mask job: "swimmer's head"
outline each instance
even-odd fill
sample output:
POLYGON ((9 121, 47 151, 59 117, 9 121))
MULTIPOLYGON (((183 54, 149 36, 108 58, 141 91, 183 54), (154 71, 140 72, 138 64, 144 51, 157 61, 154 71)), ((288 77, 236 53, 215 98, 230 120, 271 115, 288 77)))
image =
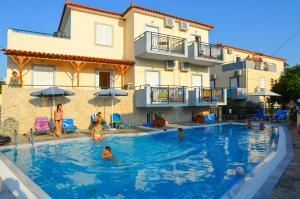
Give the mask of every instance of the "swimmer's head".
POLYGON ((183 132, 183 129, 182 128, 178 128, 178 132, 183 132))
POLYGON ((106 146, 105 149, 106 151, 110 152, 111 151, 111 147, 110 146, 106 146))

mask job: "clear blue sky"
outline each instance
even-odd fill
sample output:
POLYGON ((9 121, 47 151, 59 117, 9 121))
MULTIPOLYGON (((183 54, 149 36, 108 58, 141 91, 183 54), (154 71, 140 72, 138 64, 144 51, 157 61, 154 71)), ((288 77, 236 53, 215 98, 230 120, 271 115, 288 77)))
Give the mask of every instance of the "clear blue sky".
MULTIPOLYGON (((210 24, 216 26, 215 30, 211 31, 210 38, 210 43, 218 43, 220 42, 255 51, 271 54, 300 29, 300 0, 254 0, 250 1, 232 0, 207 1, 195 0, 133 0, 138 5, 146 7, 182 17, 191 19, 210 24)), ((64 3, 64 0, 1 0, 0 7, 0 47, 6 47, 7 36, 6 31, 8 27, 51 33, 57 29, 64 3)), ((73 0, 75 2, 99 8, 122 12, 130 5, 131 0, 73 0)), ((300 32, 296 37, 274 55, 285 58, 290 65, 300 63, 300 32)), ((0 80, 4 77, 6 69, 6 57, 1 52, 0 57, 0 80)))

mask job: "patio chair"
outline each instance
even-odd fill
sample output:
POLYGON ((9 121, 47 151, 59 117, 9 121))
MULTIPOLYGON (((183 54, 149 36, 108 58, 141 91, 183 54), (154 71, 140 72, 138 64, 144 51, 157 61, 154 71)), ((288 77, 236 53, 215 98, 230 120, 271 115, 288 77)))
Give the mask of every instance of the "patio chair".
MULTIPOLYGON (((94 121, 96 117, 97 113, 95 113, 91 115, 91 121, 90 128, 94 127, 93 126, 94 121)), ((107 125, 105 121, 103 120, 102 119, 101 124, 104 129, 109 129, 110 127, 111 126, 107 125)))
POLYGON ((62 129, 64 134, 67 133, 71 132, 72 133, 76 133, 78 130, 79 129, 75 126, 74 121, 72 118, 63 118, 62 123, 62 129))
POLYGON ((276 122, 283 121, 287 119, 287 110, 282 109, 278 109, 280 110, 277 110, 276 115, 275 114, 272 118, 272 122, 276 122))
POLYGON ((120 128, 130 128, 130 125, 126 123, 123 123, 121 119, 121 115, 117 113, 113 113, 112 115, 113 116, 109 118, 113 119, 113 123, 111 122, 113 127, 120 128))
POLYGON ((205 115, 204 117, 204 121, 207 122, 215 122, 215 114, 213 113, 211 114, 205 115))
POLYGON ((35 133, 49 133, 50 128, 49 126, 49 122, 48 118, 44 116, 39 116, 41 117, 36 117, 35 121, 34 126, 35 133))

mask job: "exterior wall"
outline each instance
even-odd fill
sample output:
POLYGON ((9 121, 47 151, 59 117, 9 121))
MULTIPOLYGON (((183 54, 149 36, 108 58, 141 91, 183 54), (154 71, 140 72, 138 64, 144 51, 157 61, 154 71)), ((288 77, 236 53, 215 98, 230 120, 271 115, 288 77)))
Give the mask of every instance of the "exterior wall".
POLYGON ((176 62, 175 70, 171 71, 165 70, 164 62, 162 61, 147 60, 141 59, 136 59, 135 70, 135 85, 137 86, 146 84, 145 79, 145 72, 148 71, 158 71, 160 74, 160 85, 177 85, 190 87, 192 86, 191 82, 192 76, 193 74, 198 75, 202 75, 202 83, 204 87, 209 87, 209 78, 208 67, 196 66, 192 65, 190 71, 188 72, 181 72, 180 69, 179 62, 176 62))
POLYGON ((122 19, 98 15, 88 13, 74 10, 71 10, 71 38, 61 38, 48 36, 44 36, 24 33, 16 32, 8 28, 8 34, 7 49, 12 49, 52 53, 65 54, 78 55, 85 56, 106 58, 117 59, 124 59, 124 20, 122 19), (113 26, 113 46, 111 47, 103 46, 95 44, 95 24, 97 23, 108 24, 113 26))
POLYGON ((139 11, 134 13, 134 38, 138 37, 140 35, 145 32, 145 26, 148 25, 152 26, 159 27, 159 31, 160 33, 179 37, 186 38, 188 42, 193 40, 195 39, 191 36, 194 34, 201 36, 202 43, 203 42, 208 43, 209 41, 208 35, 208 31, 200 28, 195 27, 190 24, 188 31, 180 31, 179 28, 179 21, 175 20, 175 26, 172 28, 166 28, 164 22, 165 18, 161 18, 156 16, 149 15, 148 13, 144 13, 139 11))
MULTIPOLYGON (((33 84, 33 66, 36 65, 54 66, 54 84, 61 87, 65 86, 69 87, 76 86, 77 82, 77 76, 75 71, 69 62, 59 61, 42 60, 34 59, 24 66, 23 71, 23 80, 24 86, 33 84)), ((96 74, 96 70, 110 71, 111 73, 112 86, 119 88, 121 87, 121 77, 117 71, 106 65, 94 64, 89 63, 81 70, 80 77, 80 87, 99 87, 95 83, 96 74)), ((7 83, 9 83, 12 72, 14 70, 18 71, 18 66, 8 57, 7 74, 7 83)))
MULTIPOLYGON (((2 115, 1 120, 3 121, 8 118, 11 117, 15 118, 19 123, 19 134, 27 133, 30 129, 34 127, 34 121, 37 116, 46 116, 50 119, 54 108, 51 108, 53 104, 53 100, 46 98, 42 99, 42 98, 31 97, 30 94, 38 89, 28 88, 15 88, 3 86, 3 91, 2 100, 3 98, 2 115)), ((88 129, 90 122, 90 118, 91 114, 101 111, 106 121, 108 121, 111 114, 111 97, 94 97, 95 90, 89 90, 77 88, 72 89, 67 89, 75 92, 75 96, 65 97, 59 97, 55 99, 55 104, 63 103, 64 117, 70 117, 74 119, 76 125, 81 129, 88 129)), ((141 125, 146 123, 146 117, 147 113, 151 112, 155 113, 160 112, 163 117, 170 122, 190 122, 192 119, 192 112, 198 112, 201 110, 208 110, 208 108, 183 107, 173 108, 135 108, 133 99, 134 95, 134 91, 128 91, 128 96, 120 97, 116 97, 114 101, 115 106, 114 107, 115 112, 120 113, 123 121, 133 125, 141 125)))

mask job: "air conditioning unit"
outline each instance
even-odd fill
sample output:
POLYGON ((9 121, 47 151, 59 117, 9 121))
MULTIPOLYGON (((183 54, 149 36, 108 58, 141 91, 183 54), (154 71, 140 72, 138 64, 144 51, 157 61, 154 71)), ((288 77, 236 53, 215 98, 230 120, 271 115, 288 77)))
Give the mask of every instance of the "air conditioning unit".
POLYGON ((234 71, 234 76, 241 76, 242 75, 242 71, 240 70, 236 70, 238 71, 234 71))
POLYGON ((217 78, 217 75, 216 74, 212 74, 211 76, 210 74, 210 79, 213 80, 217 78))
POLYGON ((181 62, 181 70, 182 72, 186 72, 190 71, 190 63, 185 62, 181 62))
POLYGON ((165 18, 165 27, 169 28, 173 28, 174 26, 174 19, 170 18, 165 18))
POLYGON ((175 66, 175 61, 171 60, 166 61, 164 63, 166 71, 167 70, 174 70, 175 66))
POLYGON ((232 54, 233 50, 230 48, 228 48, 227 51, 228 54, 232 54))
POLYGON ((189 26, 189 23, 185 22, 180 22, 180 30, 183 31, 187 31, 189 26))

